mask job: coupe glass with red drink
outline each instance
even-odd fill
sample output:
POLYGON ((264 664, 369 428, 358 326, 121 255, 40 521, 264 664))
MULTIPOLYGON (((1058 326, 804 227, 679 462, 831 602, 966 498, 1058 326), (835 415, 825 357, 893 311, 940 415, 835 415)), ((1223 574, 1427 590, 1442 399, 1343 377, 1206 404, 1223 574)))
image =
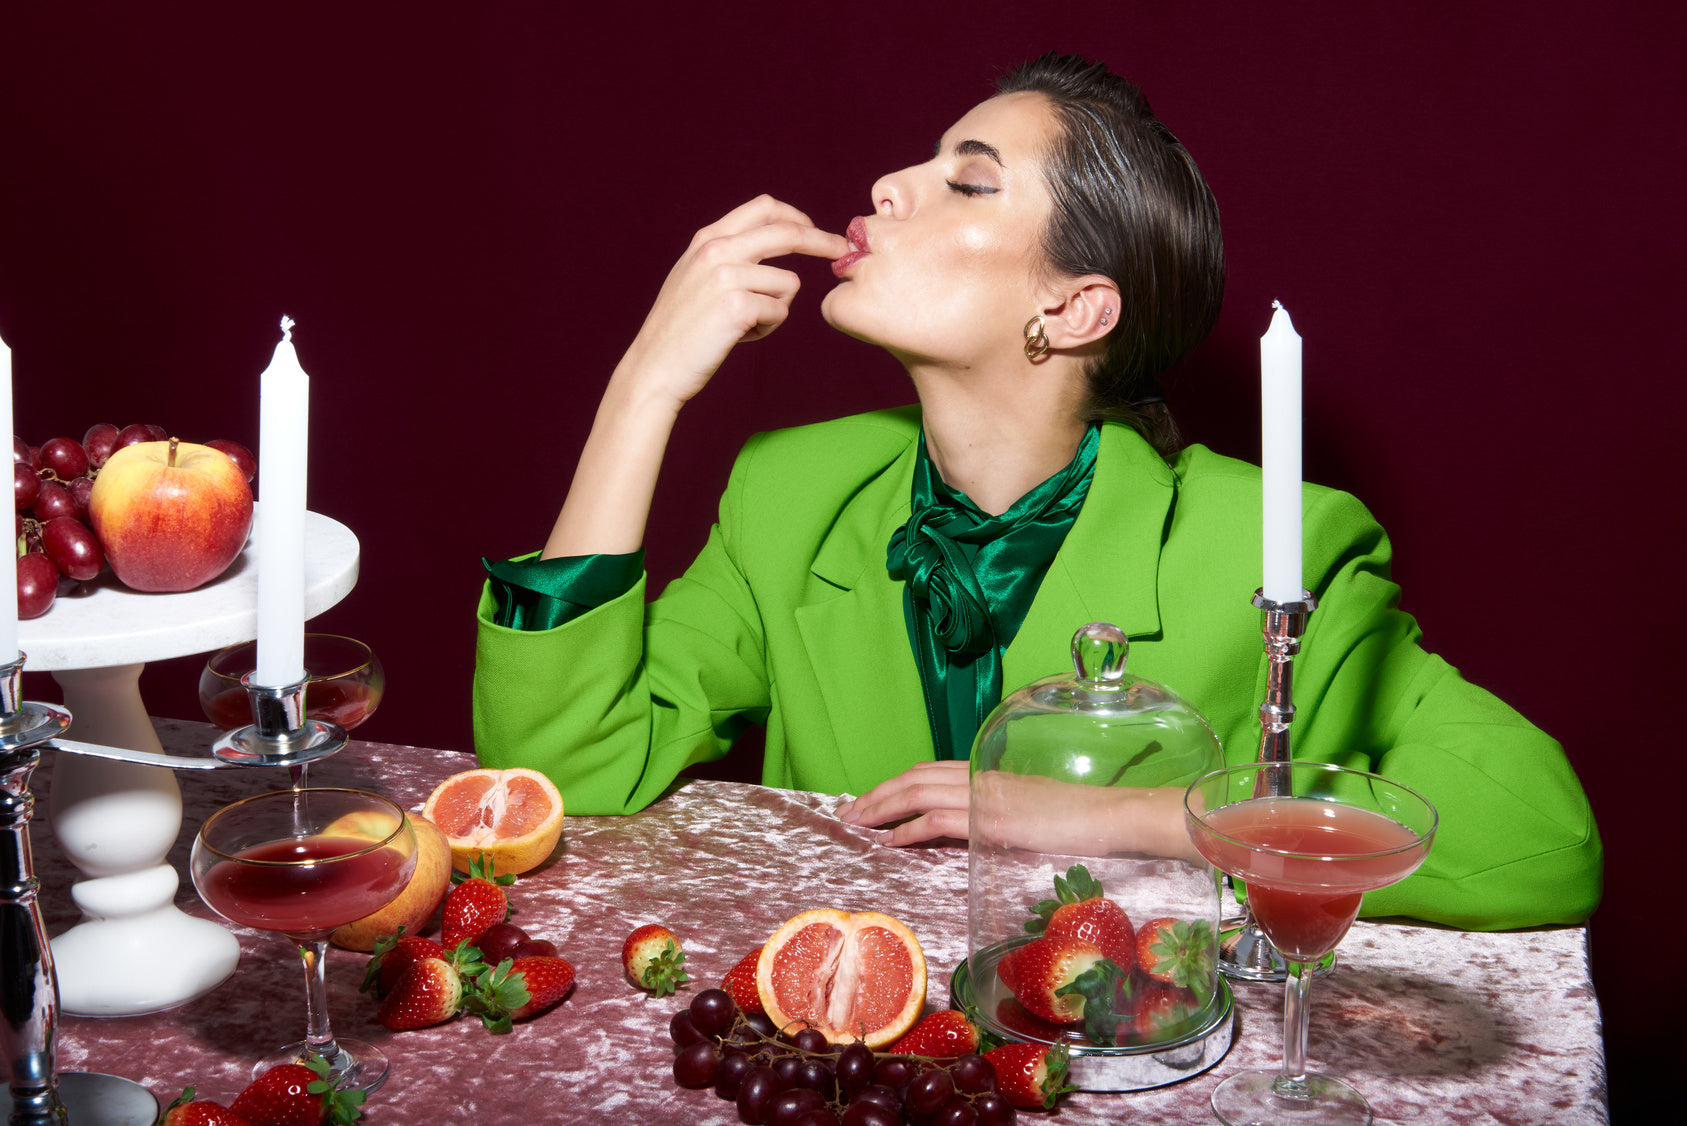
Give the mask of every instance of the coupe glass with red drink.
MULTIPOLYGON (((305 713, 308 717, 331 722, 348 731, 366 721, 380 703, 384 690, 384 669, 369 646, 360 641, 339 635, 313 633, 305 634, 304 661, 307 672, 305 713)), ((241 678, 255 670, 256 642, 248 642, 223 648, 209 658, 199 680, 198 693, 201 706, 209 720, 225 731, 253 723, 252 707, 241 678)))
POLYGON ((1370 1107, 1361 1094, 1340 1079, 1306 1072, 1308 998, 1313 964, 1336 947, 1357 917, 1364 892, 1392 885, 1414 872, 1427 855, 1438 818, 1432 805, 1415 791, 1374 774, 1318 762, 1276 762, 1235 766, 1209 773, 1191 785, 1185 795, 1186 821, 1194 847, 1216 867, 1245 882, 1255 922, 1288 962, 1282 1068, 1244 1072, 1227 1078, 1215 1091, 1211 1102, 1220 1120, 1233 1126, 1291 1122, 1301 1126, 1370 1123, 1370 1107))
POLYGON ((412 825, 402 809, 384 797, 354 789, 304 788, 261 794, 224 807, 204 822, 193 844, 190 865, 193 882, 204 902, 230 923, 282 933, 297 945, 307 979, 307 1030, 305 1039, 274 1052, 254 1066, 254 1076, 282 1062, 296 1062, 312 1053, 324 1058, 344 1089, 371 1091, 385 1079, 389 1063, 378 1049, 361 1041, 335 1039, 326 1010, 325 965, 329 934, 338 927, 371 914, 399 896, 414 870, 416 845, 412 825))

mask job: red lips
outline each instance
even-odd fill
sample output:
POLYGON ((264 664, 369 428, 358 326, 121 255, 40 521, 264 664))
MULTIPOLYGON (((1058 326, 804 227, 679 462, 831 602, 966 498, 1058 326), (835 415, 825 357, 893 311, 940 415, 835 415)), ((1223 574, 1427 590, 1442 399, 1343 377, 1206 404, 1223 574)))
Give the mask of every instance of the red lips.
POLYGON ((870 250, 864 217, 857 216, 847 225, 846 235, 850 248, 848 252, 832 262, 832 272, 839 278, 844 278, 855 264, 869 254, 870 250))

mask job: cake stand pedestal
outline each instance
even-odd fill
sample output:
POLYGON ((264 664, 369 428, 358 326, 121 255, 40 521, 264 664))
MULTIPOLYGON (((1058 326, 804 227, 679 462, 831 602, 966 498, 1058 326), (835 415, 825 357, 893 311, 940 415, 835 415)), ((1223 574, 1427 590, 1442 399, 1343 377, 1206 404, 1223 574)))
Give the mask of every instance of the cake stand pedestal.
MULTIPOLYGON (((233 973, 240 951, 235 937, 216 923, 186 915, 173 904, 180 876, 164 859, 181 830, 181 792, 172 769, 59 752, 54 757, 50 815, 56 839, 72 864, 88 878, 71 887, 71 895, 85 919, 50 942, 63 1013, 88 1016, 134 1015, 173 1007, 208 992, 233 973)), ((52 671, 74 720, 68 734, 76 740, 162 754, 138 687, 145 661, 192 655, 251 639, 256 633, 256 539, 214 583, 181 594, 147 594, 128 590, 108 575, 84 596, 60 599, 44 617, 20 623, 20 643, 30 671, 52 671)), ((334 605, 354 587, 358 574, 359 544, 348 528, 329 518, 309 512, 305 527, 305 613, 308 619, 334 605)))

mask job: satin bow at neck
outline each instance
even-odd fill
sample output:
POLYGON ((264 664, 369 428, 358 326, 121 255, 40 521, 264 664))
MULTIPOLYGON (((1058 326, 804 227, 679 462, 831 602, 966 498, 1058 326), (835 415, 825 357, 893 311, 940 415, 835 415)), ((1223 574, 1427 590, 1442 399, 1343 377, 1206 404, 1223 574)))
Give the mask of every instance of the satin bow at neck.
POLYGON ((943 483, 927 453, 922 431, 913 480, 910 519, 891 536, 886 559, 890 573, 906 581, 904 604, 939 758, 967 758, 976 729, 1001 697, 1001 657, 1022 624, 1043 577, 1082 506, 1095 466, 1100 430, 1092 425, 1085 433, 1070 464, 1026 494, 1001 515, 989 516, 943 483))

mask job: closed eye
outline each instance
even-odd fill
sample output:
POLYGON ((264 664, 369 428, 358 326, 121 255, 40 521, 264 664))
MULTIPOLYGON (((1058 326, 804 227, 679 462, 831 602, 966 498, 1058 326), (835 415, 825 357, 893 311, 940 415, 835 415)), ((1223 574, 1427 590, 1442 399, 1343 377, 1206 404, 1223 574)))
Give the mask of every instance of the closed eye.
POLYGON ((951 190, 968 197, 973 197, 997 193, 999 189, 995 187, 952 181, 945 181, 951 190))

